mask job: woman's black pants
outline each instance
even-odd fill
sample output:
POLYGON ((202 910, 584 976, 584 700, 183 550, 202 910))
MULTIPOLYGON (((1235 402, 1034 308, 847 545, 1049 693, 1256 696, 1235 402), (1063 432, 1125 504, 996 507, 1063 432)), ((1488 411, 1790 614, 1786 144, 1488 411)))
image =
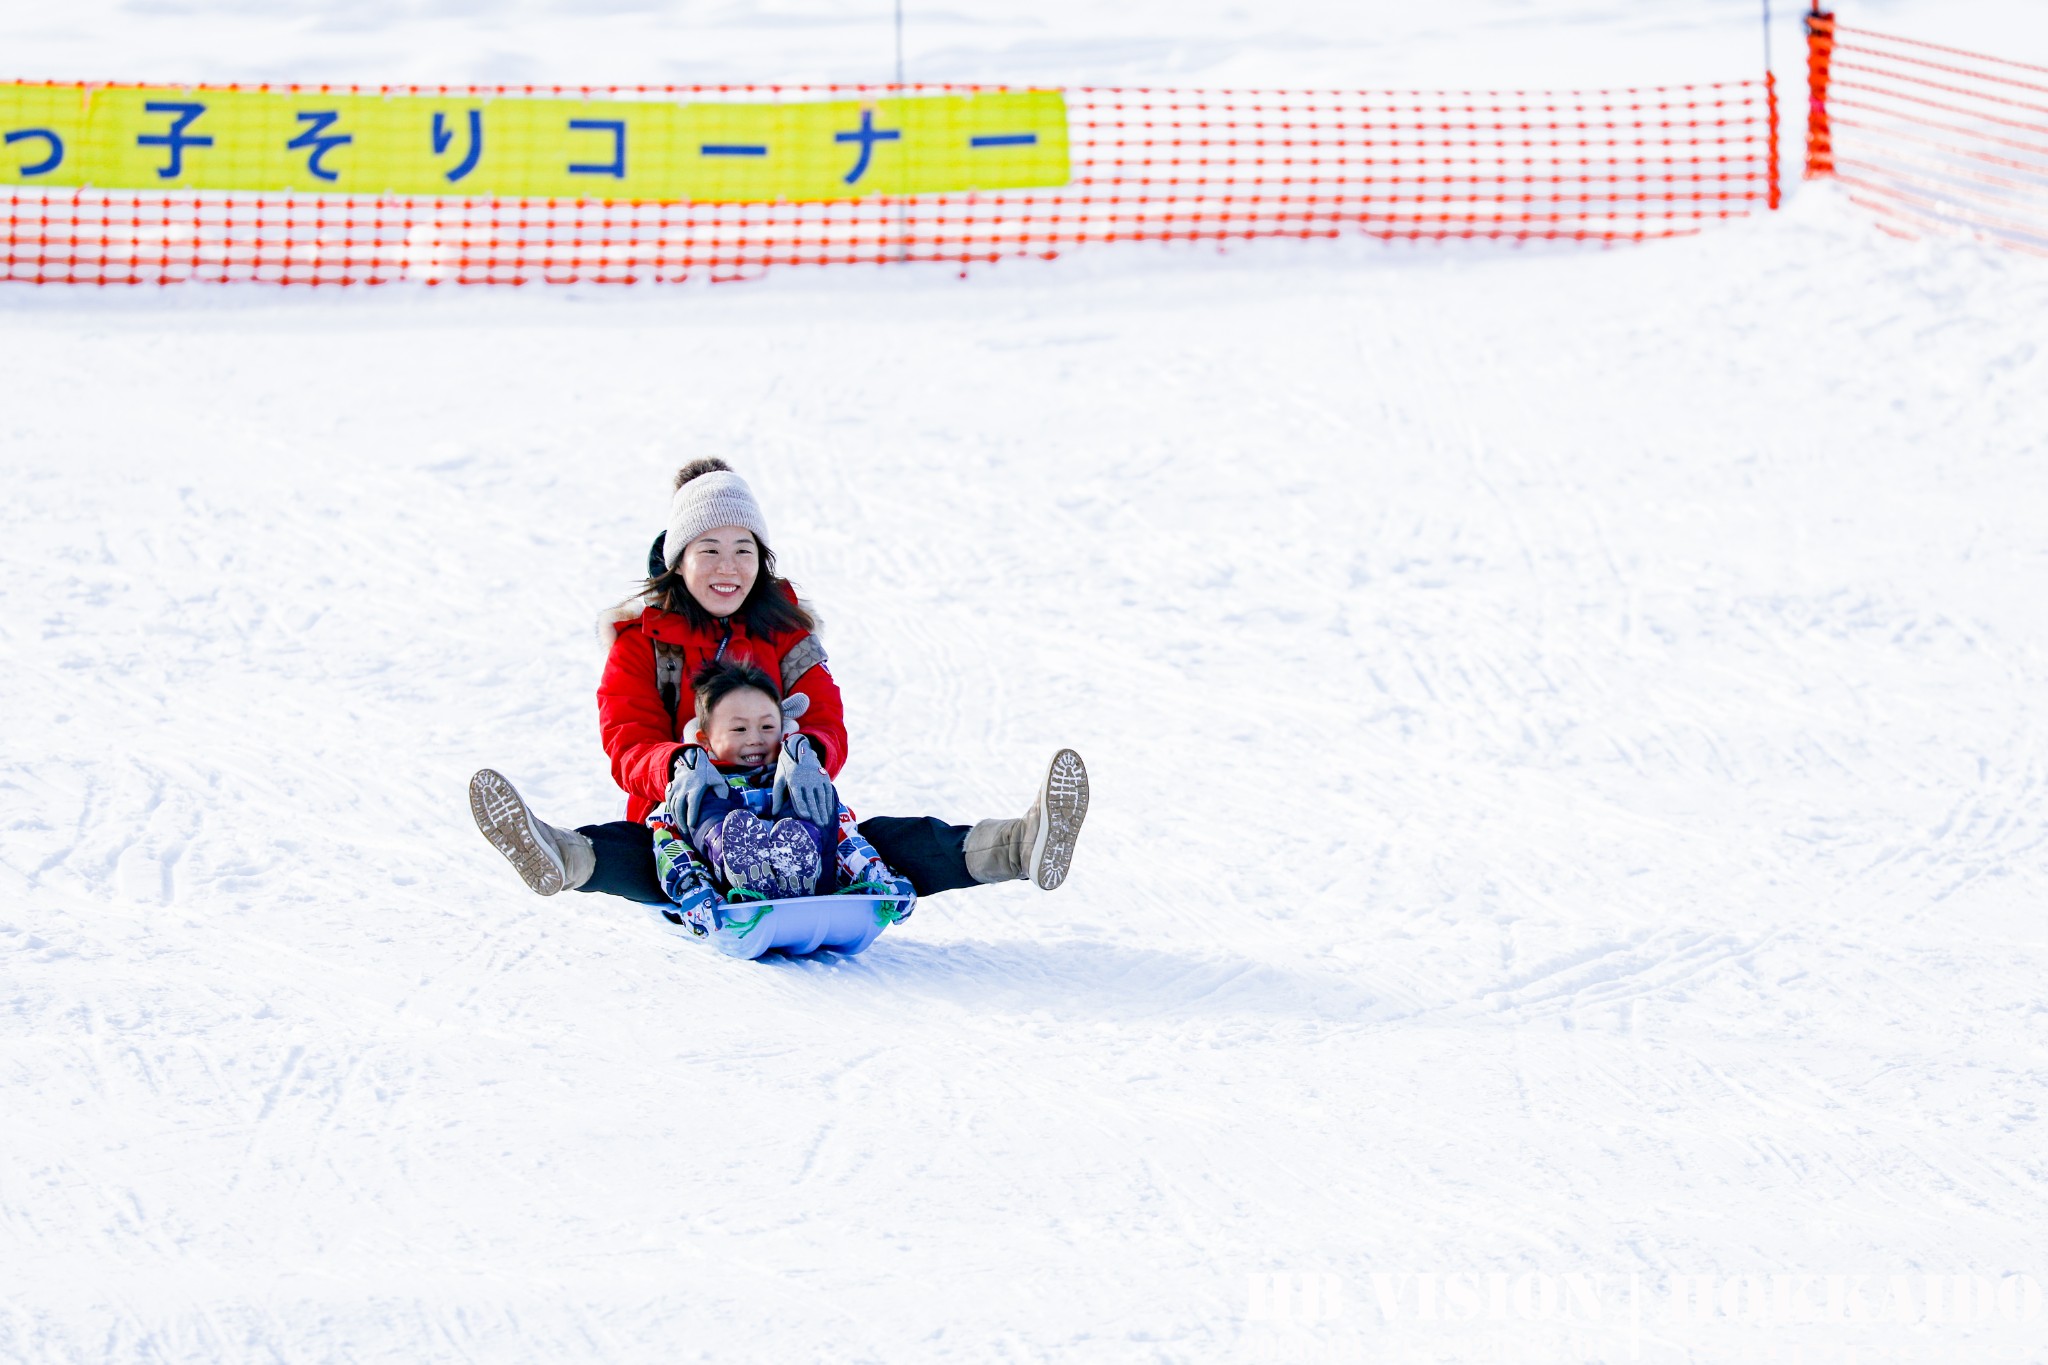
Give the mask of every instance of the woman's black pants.
MULTIPOLYGON (((857 828, 891 869, 908 878, 921 898, 978 884, 967 872, 963 849, 969 826, 949 825, 934 817, 876 817, 860 822, 857 828)), ((576 831, 591 839, 595 855, 595 871, 579 890, 613 895, 637 902, 659 904, 667 902, 657 875, 651 835, 646 826, 629 820, 581 827, 576 831)))

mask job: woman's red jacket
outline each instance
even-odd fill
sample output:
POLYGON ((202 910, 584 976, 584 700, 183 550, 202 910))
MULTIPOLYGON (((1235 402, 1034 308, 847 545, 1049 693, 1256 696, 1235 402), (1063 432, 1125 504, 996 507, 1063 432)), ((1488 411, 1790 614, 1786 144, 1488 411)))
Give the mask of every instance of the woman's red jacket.
POLYGON ((800 693, 810 700, 798 724, 811 740, 827 773, 835 778, 845 763, 848 745, 841 698, 815 634, 798 630, 765 638, 754 636, 736 617, 699 628, 680 615, 649 607, 637 619, 618 624, 597 693, 601 737, 616 782, 629 796, 628 818, 641 822, 665 796, 676 754, 684 747, 679 737, 695 715, 689 678, 722 650, 728 660, 753 664, 781 683, 785 698, 800 693), (683 656, 677 711, 672 717, 663 700, 657 676, 655 640, 681 649, 683 656))

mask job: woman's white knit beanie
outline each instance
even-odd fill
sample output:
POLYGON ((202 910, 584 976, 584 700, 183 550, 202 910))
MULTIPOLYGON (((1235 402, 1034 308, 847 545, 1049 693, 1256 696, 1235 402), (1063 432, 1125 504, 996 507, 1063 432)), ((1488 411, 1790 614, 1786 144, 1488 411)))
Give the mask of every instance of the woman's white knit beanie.
POLYGON ((735 472, 720 470, 698 475, 674 490, 663 547, 663 557, 669 569, 674 570, 688 544, 709 531, 724 526, 741 526, 753 532, 760 544, 769 539, 764 516, 746 481, 735 472))

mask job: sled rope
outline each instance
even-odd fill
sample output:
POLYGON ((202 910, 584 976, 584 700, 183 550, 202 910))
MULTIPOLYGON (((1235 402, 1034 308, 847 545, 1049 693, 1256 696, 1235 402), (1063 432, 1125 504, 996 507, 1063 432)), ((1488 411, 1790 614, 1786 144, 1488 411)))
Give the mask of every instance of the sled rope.
MULTIPOLYGON (((851 884, 835 893, 839 895, 862 895, 895 896, 895 888, 871 878, 851 884)), ((894 903, 877 904, 875 911, 877 925, 884 927, 904 919, 906 913, 894 903)))

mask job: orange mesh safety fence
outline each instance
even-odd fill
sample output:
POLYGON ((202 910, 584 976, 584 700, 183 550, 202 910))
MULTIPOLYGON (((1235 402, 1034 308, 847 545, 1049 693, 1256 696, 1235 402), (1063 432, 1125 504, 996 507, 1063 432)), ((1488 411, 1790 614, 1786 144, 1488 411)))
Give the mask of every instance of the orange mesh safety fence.
MULTIPOLYGON (((1609 243, 1675 236, 1777 202, 1776 90, 1765 80, 1594 91, 1387 92, 1068 88, 1071 180, 1059 188, 778 203, 667 202, 34 188, 0 188, 5 280, 98 284, 252 280, 279 284, 637 282, 746 278, 775 267, 940 262, 963 266, 1010 257, 1044 257, 1107 242, 1219 242, 1254 238, 1563 239, 1609 243)), ((331 94, 786 101, 973 92, 986 86, 815 86, 677 87, 240 87, 331 94)))
POLYGON ((1925 231, 1963 231, 2013 249, 2048 256, 2048 67, 1850 27, 1822 13, 1808 19, 1814 32, 1815 118, 1821 128, 1826 163, 1809 165, 1809 175, 1834 174, 1854 201, 1876 212, 1887 229, 1910 237, 1925 231))

